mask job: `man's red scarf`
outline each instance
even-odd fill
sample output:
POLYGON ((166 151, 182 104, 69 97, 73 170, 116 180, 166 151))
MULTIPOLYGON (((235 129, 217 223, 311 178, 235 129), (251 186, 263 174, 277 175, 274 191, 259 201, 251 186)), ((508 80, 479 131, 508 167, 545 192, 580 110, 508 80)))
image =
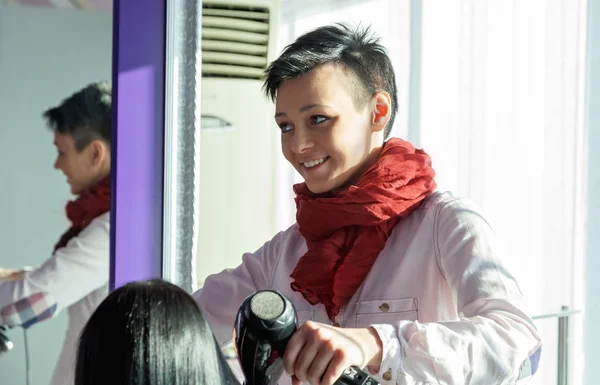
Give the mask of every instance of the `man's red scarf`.
POLYGON ((294 280, 291 284, 292 289, 301 293, 310 304, 322 303, 332 321, 361 285, 398 221, 412 212, 436 187, 430 157, 421 150, 417 150, 409 143, 393 137, 385 143, 377 162, 362 175, 356 183, 340 193, 324 195, 312 194, 304 182, 295 186, 297 213, 296 217, 300 232, 307 243, 308 251, 301 258, 290 277, 294 280))
POLYGON ((85 191, 78 196, 76 200, 68 202, 66 206, 66 214, 71 223, 71 227, 63 234, 54 248, 54 252, 59 248, 64 247, 70 239, 76 236, 84 229, 88 226, 91 221, 100 215, 110 210, 110 176, 102 180, 93 187, 85 191))

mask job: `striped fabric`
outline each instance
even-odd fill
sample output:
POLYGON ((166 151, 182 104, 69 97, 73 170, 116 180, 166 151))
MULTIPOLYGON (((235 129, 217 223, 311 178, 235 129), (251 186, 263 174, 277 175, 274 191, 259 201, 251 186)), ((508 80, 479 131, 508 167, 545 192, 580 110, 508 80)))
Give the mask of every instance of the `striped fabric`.
POLYGON ((10 327, 20 326, 26 329, 39 322, 52 318, 57 310, 57 302, 47 293, 39 292, 0 309, 0 325, 4 325, 10 327))
POLYGON ((536 348, 532 350, 528 357, 521 366, 518 380, 526 379, 529 378, 535 374, 538 368, 541 355, 541 344, 536 347, 536 348))

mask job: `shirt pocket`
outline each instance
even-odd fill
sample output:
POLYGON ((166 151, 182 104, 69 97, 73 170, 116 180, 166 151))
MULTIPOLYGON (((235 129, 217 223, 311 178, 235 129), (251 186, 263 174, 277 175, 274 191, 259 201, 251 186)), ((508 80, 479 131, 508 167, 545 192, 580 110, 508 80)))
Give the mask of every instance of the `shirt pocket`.
POLYGON ((356 327, 368 327, 374 324, 387 324, 394 325, 401 320, 418 321, 418 302, 417 298, 402 298, 400 299, 388 299, 361 301, 357 303, 356 327))

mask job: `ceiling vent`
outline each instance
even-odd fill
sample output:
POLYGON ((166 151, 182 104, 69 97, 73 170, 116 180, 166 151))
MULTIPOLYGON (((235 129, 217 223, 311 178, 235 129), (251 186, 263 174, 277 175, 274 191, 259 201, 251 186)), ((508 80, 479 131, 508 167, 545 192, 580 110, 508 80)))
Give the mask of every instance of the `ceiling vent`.
POLYGON ((268 64, 268 53, 270 34, 270 18, 269 9, 264 7, 252 7, 236 5, 225 5, 204 0, 202 16, 202 77, 261 79, 268 64))

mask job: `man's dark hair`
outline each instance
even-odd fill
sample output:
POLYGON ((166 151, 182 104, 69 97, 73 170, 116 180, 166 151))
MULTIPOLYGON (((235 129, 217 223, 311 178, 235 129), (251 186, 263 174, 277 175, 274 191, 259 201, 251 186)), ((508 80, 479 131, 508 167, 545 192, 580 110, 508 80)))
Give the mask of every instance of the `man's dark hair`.
POLYGON ((93 83, 78 91, 65 100, 58 106, 47 110, 43 114, 50 128, 57 131, 62 134, 68 134, 72 136, 77 150, 80 151, 87 147, 93 140, 102 140, 109 144, 111 143, 111 130, 112 124, 111 101, 112 99, 110 83, 102 81, 93 83))
POLYGON ((379 42, 379 38, 373 35, 368 27, 353 27, 343 23, 339 23, 318 28, 301 36, 294 42, 286 47, 280 56, 270 64, 266 71, 266 79, 263 85, 263 89, 270 100, 275 101, 278 89, 283 81, 296 78, 321 66, 329 64, 339 65, 348 70, 352 80, 349 89, 355 100, 356 108, 363 108, 376 91, 385 91, 389 93, 392 104, 391 117, 384 131, 386 139, 392 129, 397 109, 397 89, 392 64, 385 48, 379 42))

